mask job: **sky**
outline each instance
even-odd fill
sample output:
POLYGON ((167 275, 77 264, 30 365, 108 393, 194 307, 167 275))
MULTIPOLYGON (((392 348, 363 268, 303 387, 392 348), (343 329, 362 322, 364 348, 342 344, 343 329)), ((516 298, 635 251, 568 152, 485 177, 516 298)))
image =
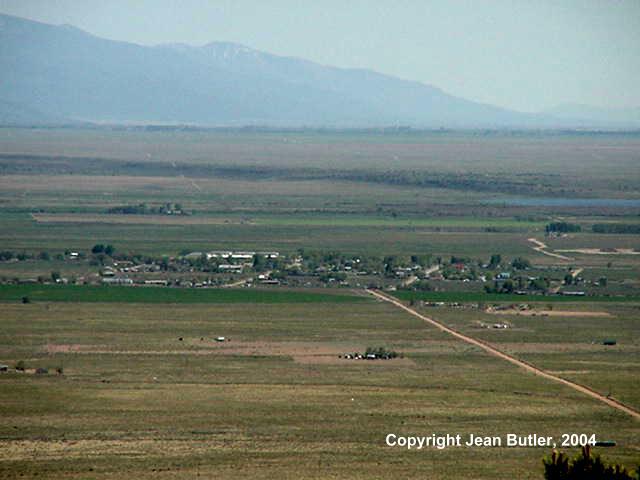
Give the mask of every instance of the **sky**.
POLYGON ((0 0, 0 12, 54 24, 70 24, 101 37, 143 44, 182 43, 201 45, 214 41, 231 41, 274 54, 298 57, 333 66, 371 69, 383 73, 436 86, 459 97, 523 111, 540 111, 566 102, 606 107, 640 107, 640 0, 237 0, 0 0))

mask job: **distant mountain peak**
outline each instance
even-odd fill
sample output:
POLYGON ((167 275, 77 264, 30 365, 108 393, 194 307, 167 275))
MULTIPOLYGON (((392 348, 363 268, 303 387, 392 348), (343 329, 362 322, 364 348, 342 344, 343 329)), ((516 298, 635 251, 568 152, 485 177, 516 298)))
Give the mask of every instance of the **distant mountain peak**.
POLYGON ((329 67, 298 58, 274 55, 232 42, 211 42, 204 45, 168 44, 151 47, 99 38, 70 25, 55 26, 0 14, 0 100, 3 111, 0 118, 24 119, 26 115, 72 120, 123 123, 180 123, 206 125, 320 126, 329 127, 378 127, 398 124, 425 128, 544 128, 574 124, 558 115, 526 114, 463 99, 446 93, 440 89, 420 82, 403 80, 369 70, 329 67))

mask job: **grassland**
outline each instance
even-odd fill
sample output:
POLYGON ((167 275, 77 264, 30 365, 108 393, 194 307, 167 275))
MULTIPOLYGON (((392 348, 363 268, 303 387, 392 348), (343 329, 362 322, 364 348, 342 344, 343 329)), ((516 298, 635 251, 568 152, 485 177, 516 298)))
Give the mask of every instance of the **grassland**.
MULTIPOLYGON (((440 320, 462 332, 492 343, 504 350, 545 369, 555 372, 573 381, 587 385, 606 395, 611 395, 636 408, 640 408, 640 396, 635 385, 640 369, 640 322, 637 316, 640 307, 636 304, 578 302, 553 306, 553 315, 492 315, 480 310, 466 311, 443 308, 424 309, 424 313, 440 320), (511 327, 505 330, 480 327, 506 321, 511 327), (603 312, 602 316, 581 316, 573 312, 603 312), (604 339, 614 339, 618 343, 614 346, 603 346, 604 339)), ((537 304, 534 308, 544 310, 546 304, 537 304)))
MULTIPOLYGON (((40 285, 0 285, 0 364, 26 363, 27 372, 0 373, 0 478, 296 478, 415 478, 540 479, 545 448, 449 449, 410 452, 385 446, 384 435, 474 434, 478 435, 590 433, 618 443, 604 454, 633 467, 639 461, 638 424, 631 418, 565 387, 534 376, 436 330, 395 308, 348 289, 208 289, 40 285), (371 346, 397 350, 403 358, 385 361, 349 361, 338 357, 371 346), (35 368, 49 368, 49 374, 35 375, 35 368), (230 342, 214 342, 216 336, 230 337, 230 342)), ((550 249, 640 249, 640 235, 591 234, 593 223, 637 223, 640 137, 636 134, 452 132, 310 132, 156 131, 99 128, 95 129, 0 129, 0 249, 32 254, 27 260, 0 262, 0 280, 50 277, 53 270, 65 277, 96 277, 99 267, 88 255, 95 243, 113 244, 119 253, 173 257, 184 251, 239 250, 294 252, 300 249, 359 255, 430 255, 447 263, 452 255, 469 257, 474 267, 501 253, 505 265, 522 256, 534 265, 521 275, 550 277, 556 287, 573 266, 588 281, 589 297, 486 295, 481 282, 433 281, 439 292, 394 292, 400 299, 474 303, 528 303, 556 311, 605 311, 606 317, 493 315, 480 308, 423 308, 422 312, 523 359, 638 408, 640 257, 574 254, 566 261, 534 251, 529 238, 543 239, 550 249), (109 208, 144 203, 156 206, 180 202, 190 216, 110 215, 109 208), (556 238, 543 238, 545 224, 556 219, 579 224, 583 231, 556 238), (65 250, 88 254, 86 261, 58 260, 65 250), (600 199, 597 205, 570 203, 575 198, 600 199), (509 329, 482 328, 497 321, 510 323, 509 329), (617 346, 603 347, 603 338, 616 338, 617 346), (544 201, 517 204, 523 196, 544 201), (608 287, 594 285, 601 277, 608 277, 608 287), (625 207, 606 199, 631 200, 625 207), (51 260, 37 259, 42 251, 51 253, 51 260)))
POLYGON ((218 477, 297 478, 420 476, 437 479, 451 478, 451 474, 493 479, 540 478, 540 458, 548 450, 537 448, 464 449, 407 451, 385 447, 385 434, 473 433, 491 435, 533 432, 558 436, 565 432, 594 432, 601 438, 614 439, 620 444, 607 457, 630 463, 637 458, 637 426, 631 419, 563 387, 530 375, 457 341, 390 306, 373 302, 346 304, 286 304, 254 306, 250 304, 180 305, 73 303, 4 304, 0 310, 3 329, 0 339, 0 359, 11 364, 22 359, 31 367, 64 367, 64 375, 3 374, 0 378, 4 420, 0 428, 0 468, 4 478, 20 477, 163 478, 218 477), (403 363, 338 360, 337 353, 357 350, 379 343, 405 353, 403 363), (211 341, 211 336, 225 334, 233 340, 223 345, 211 341))

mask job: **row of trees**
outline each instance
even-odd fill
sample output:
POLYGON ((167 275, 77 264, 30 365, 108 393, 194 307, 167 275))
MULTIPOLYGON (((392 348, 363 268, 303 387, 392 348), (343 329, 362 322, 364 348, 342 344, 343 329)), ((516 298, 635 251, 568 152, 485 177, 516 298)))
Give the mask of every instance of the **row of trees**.
POLYGON ((592 227, 592 231, 595 233, 622 234, 640 234, 640 224, 630 224, 610 223, 608 224, 594 224, 592 227))
POLYGON ((581 231, 580 225, 570 223, 562 221, 564 222, 553 222, 546 225, 545 230, 548 233, 572 233, 581 231))
MULTIPOLYGON (((597 224, 593 224, 591 229, 593 233, 616 234, 640 234, 640 224, 606 223, 601 223, 597 224)), ((581 225, 564 222, 553 222, 546 225, 545 229, 546 233, 573 233, 581 231, 581 225)))
POLYGON ((530 280, 524 277, 520 276, 514 279, 508 279, 501 282, 496 280, 492 283, 485 284, 484 289, 486 293, 512 293, 518 290, 522 290, 526 289, 535 291, 544 292, 549 289, 550 283, 547 278, 535 278, 530 280))
MULTIPOLYGON (((16 252, 8 250, 0 251, 0 261, 9 261, 15 259, 19 261, 34 260, 38 260, 49 261, 53 259, 55 260, 62 261, 69 257, 72 251, 67 250, 63 253, 52 254, 47 251, 42 251, 36 254, 25 252, 16 252)), ((113 256, 115 252, 115 248, 111 245, 96 244, 92 247, 91 252, 94 255, 103 254, 109 256, 113 256)), ((86 258, 85 254, 81 252, 78 253, 78 258, 86 258)))

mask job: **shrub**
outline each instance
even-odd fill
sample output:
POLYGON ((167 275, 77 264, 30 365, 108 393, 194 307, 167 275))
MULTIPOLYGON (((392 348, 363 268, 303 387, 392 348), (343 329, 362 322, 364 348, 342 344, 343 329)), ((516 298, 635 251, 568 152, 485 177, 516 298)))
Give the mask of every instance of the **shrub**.
POLYGON ((544 479, 550 480, 634 480, 634 476, 623 466, 618 464, 607 465, 599 456, 591 456, 590 446, 583 446, 581 454, 571 460, 563 453, 554 451, 550 456, 543 459, 544 471, 544 479))

